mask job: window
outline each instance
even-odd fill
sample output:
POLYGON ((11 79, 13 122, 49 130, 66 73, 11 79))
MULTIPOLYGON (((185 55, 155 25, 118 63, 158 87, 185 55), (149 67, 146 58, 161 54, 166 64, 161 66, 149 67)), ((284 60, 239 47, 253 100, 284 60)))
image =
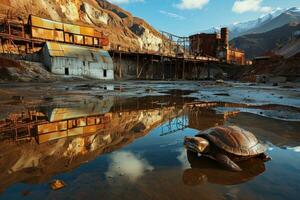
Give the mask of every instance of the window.
POLYGON ((105 68, 103 71, 103 77, 107 77, 107 70, 105 68))

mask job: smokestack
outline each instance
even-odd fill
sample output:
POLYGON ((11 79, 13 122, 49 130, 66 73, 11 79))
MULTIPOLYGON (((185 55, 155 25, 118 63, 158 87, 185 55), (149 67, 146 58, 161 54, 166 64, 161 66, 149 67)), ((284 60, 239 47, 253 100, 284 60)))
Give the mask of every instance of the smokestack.
POLYGON ((229 33, 228 28, 224 27, 225 28, 221 28, 221 38, 224 42, 224 44, 227 48, 229 45, 229 33))

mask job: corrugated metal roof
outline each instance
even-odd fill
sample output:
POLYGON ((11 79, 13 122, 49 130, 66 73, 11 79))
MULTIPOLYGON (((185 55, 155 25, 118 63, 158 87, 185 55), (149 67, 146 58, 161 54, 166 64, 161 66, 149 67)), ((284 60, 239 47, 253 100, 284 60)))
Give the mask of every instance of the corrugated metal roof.
POLYGON ((51 122, 64 120, 77 118, 81 117, 85 117, 103 114, 108 113, 114 104, 113 97, 107 97, 106 99, 100 100, 96 99, 94 100, 90 100, 90 102, 84 104, 82 103, 74 107, 62 108, 45 108, 41 111, 49 118, 47 119, 51 122))
POLYGON ((73 45, 66 44, 53 42, 47 42, 46 45, 49 51, 50 56, 53 57, 62 57, 77 58, 82 60, 83 61, 99 62, 110 63, 112 62, 111 58, 108 52, 100 49, 73 45))

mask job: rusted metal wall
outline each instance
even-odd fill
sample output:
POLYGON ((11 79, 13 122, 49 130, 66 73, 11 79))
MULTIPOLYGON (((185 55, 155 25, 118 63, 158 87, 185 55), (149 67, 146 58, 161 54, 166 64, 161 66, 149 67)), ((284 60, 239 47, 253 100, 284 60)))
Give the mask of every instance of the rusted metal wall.
POLYGON ((190 36, 190 46, 192 54, 197 55, 206 55, 214 57, 217 57, 217 52, 219 44, 219 41, 220 39, 217 34, 198 34, 190 36))
POLYGON ((82 136, 95 133, 102 130, 103 131, 108 128, 109 128, 109 122, 110 122, 112 118, 112 114, 110 113, 105 113, 107 114, 96 116, 82 117, 78 118, 70 119, 62 121, 46 123, 44 124, 38 125, 37 130, 37 139, 39 143, 42 143, 62 138, 66 137, 75 136, 81 135, 82 136))
POLYGON ((49 40, 75 44, 81 45, 94 46, 108 46, 109 44, 108 38, 103 37, 102 33, 98 31, 91 27, 87 27, 70 24, 63 23, 41 18, 31 15, 29 19, 30 28, 31 30, 31 34, 32 38, 49 40))

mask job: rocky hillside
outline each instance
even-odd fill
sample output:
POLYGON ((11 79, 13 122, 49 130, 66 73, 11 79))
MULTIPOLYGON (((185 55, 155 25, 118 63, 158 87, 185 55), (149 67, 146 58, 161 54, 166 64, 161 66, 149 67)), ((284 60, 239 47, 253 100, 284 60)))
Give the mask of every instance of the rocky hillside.
POLYGON ((283 57, 288 58, 293 56, 299 53, 300 53, 300 36, 298 36, 292 39, 292 40, 282 47, 279 48, 274 51, 274 53, 278 55, 282 55, 283 57))
POLYGON ((259 33, 246 35, 236 38, 231 41, 231 45, 235 46, 236 47, 245 51, 248 59, 253 59, 254 57, 263 55, 267 53, 267 52, 274 51, 283 47, 287 44, 293 40, 294 33, 300 30, 300 23, 291 23, 264 33, 259 33))
POLYGON ((115 5, 114 5, 104 0, 40 0, 31 1, 33 0, 0 0, 0 18, 5 18, 8 14, 13 17, 20 17, 26 21, 29 14, 30 14, 54 20, 76 24, 94 26, 99 30, 104 32, 109 38, 112 46, 121 46, 122 48, 134 50, 139 49, 154 51, 158 51, 162 41, 160 33, 143 20, 133 16, 128 12, 115 5))

